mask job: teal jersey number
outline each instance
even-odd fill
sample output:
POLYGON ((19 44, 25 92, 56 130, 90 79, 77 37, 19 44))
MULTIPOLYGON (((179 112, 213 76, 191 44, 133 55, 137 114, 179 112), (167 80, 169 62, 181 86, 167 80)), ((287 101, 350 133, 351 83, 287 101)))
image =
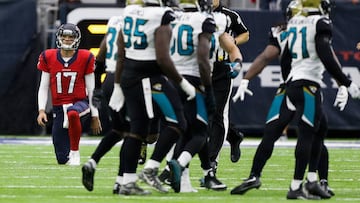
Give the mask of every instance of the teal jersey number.
POLYGON ((298 32, 296 27, 292 27, 290 28, 289 29, 288 34, 290 41, 290 48, 289 46, 290 51, 292 54, 292 58, 296 59, 297 57, 298 59, 298 54, 295 52, 293 52, 297 50, 293 50, 295 42, 298 40, 301 40, 301 50, 302 58, 308 58, 309 56, 306 40, 307 32, 306 34, 307 28, 305 27, 301 28, 298 32))
POLYGON ((113 53, 114 49, 115 38, 117 34, 117 32, 115 28, 111 27, 110 27, 108 31, 107 37, 111 36, 110 37, 110 39, 111 40, 107 41, 107 46, 106 59, 111 59, 113 56, 115 61, 116 59, 117 61, 117 53, 113 53))
POLYGON ((135 26, 134 24, 134 20, 130 17, 126 17, 124 20, 124 24, 123 33, 128 37, 126 43, 125 41, 125 46, 126 48, 130 48, 132 46, 131 42, 131 38, 133 37, 138 38, 141 40, 136 40, 133 45, 134 49, 146 49, 148 45, 147 38, 146 34, 144 32, 140 31, 140 27, 144 26, 147 22, 147 20, 141 19, 136 19, 135 22, 135 26))

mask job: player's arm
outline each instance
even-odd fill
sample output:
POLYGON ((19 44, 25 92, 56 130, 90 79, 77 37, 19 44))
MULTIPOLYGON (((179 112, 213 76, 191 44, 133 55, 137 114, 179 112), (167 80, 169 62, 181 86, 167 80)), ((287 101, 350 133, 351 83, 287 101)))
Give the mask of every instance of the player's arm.
POLYGON ((105 63, 106 55, 106 34, 105 36, 101 42, 100 44, 99 51, 96 57, 95 66, 95 72, 94 70, 95 78, 95 87, 96 89, 101 88, 101 76, 104 72, 105 74, 106 67, 105 63))
POLYGON ((101 131, 102 130, 101 125, 99 118, 99 114, 98 109, 94 106, 92 101, 93 97, 93 91, 95 87, 95 75, 94 73, 90 73, 85 75, 85 83, 88 94, 89 104, 90 109, 92 118, 91 121, 91 128, 94 134, 99 134, 101 131))
POLYGON ((50 74, 46 72, 42 71, 40 83, 38 91, 38 108, 39 114, 37 118, 37 121, 40 126, 45 127, 46 123, 47 122, 48 122, 47 116, 45 111, 46 105, 48 98, 48 94, 50 82, 50 74))
POLYGON ((269 44, 266 47, 262 52, 262 53, 257 56, 251 65, 249 69, 244 76, 243 79, 247 79, 250 80, 262 72, 262 71, 270 62, 278 57, 280 53, 280 51, 278 47, 269 44))
POLYGON ((228 34, 229 33, 224 32, 219 36, 219 40, 221 48, 229 54, 230 61, 233 62, 237 61, 242 62, 243 58, 241 53, 238 47, 234 44, 233 37, 228 34))
POLYGON ((240 45, 245 43, 248 42, 249 38, 249 31, 246 32, 238 35, 234 38, 234 40, 236 45, 240 45))
POLYGON ((240 45, 245 43, 248 42, 249 38, 249 32, 247 28, 244 24, 239 14, 234 11, 233 14, 234 15, 231 15, 232 26, 231 28, 237 35, 234 39, 234 41, 236 45, 240 45))
POLYGON ((211 84, 211 66, 209 58, 210 58, 210 50, 212 34, 214 33, 216 29, 216 25, 214 20, 211 18, 207 18, 204 22, 202 26, 202 33, 199 35, 198 40, 197 59, 199 66, 200 75, 202 82, 203 86, 210 86, 211 84))
POLYGON ((331 74, 333 78, 337 80, 339 84, 349 87, 352 81, 348 79, 346 75, 342 72, 340 63, 339 62, 334 52, 331 44, 332 36, 332 27, 330 21, 327 19, 322 19, 317 23, 316 30, 317 33, 315 37, 315 42, 317 54, 324 65, 327 71, 331 74))

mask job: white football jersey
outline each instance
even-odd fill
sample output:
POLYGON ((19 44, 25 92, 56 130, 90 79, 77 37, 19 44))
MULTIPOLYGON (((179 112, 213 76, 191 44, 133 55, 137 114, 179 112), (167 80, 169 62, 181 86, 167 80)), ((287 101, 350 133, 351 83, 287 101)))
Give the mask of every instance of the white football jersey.
POLYGON ((211 54, 211 61, 212 63, 216 61, 216 57, 220 57, 215 53, 219 53, 223 52, 222 48, 220 46, 219 40, 219 36, 225 32, 227 27, 228 26, 231 19, 230 19, 224 14, 220 12, 212 12, 216 25, 217 28, 215 33, 213 34, 214 38, 212 39, 212 43, 213 43, 211 48, 213 52, 211 54))
POLYGON ((122 26, 123 21, 123 17, 121 16, 114 16, 109 19, 107 26, 106 46, 107 53, 106 51, 106 64, 107 66, 106 71, 109 72, 114 73, 116 68, 117 54, 118 48, 117 43, 117 39, 122 26))
POLYGON ((203 32, 202 26, 206 18, 212 17, 205 13, 195 12, 177 12, 177 18, 174 22, 172 43, 171 48, 171 56, 178 72, 182 75, 188 75, 198 77, 200 77, 199 68, 197 58, 198 38, 199 34, 203 32))
POLYGON ((316 28, 317 22, 324 16, 316 15, 311 15, 307 17, 300 15, 295 16, 289 20, 287 28, 288 38, 288 47, 292 56, 291 70, 289 75, 288 80, 294 81, 304 79, 316 82, 321 84, 323 73, 325 69, 316 51, 315 42, 316 28))
POLYGON ((162 18, 166 11, 171 11, 172 9, 168 7, 143 7, 139 5, 127 5, 124 10, 124 23, 122 31, 124 38, 125 47, 126 53, 126 58, 143 61, 146 60, 156 60, 155 48, 154 37, 155 31, 161 24, 162 18))

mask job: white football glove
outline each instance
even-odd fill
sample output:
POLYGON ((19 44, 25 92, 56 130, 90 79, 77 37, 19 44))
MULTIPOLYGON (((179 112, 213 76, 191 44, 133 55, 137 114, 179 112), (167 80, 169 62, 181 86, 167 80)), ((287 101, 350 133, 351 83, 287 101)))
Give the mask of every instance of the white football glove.
POLYGON ((245 97, 245 93, 250 95, 251 96, 253 95, 252 91, 248 89, 248 86, 249 80, 245 79, 242 79, 236 93, 232 98, 233 102, 235 102, 240 98, 241 101, 243 101, 245 97))
POLYGON ((340 111, 343 111, 347 103, 348 99, 348 91, 346 87, 344 86, 340 86, 338 89, 338 90, 334 104, 334 107, 339 107, 340 111))
POLYGON ((358 86, 353 82, 352 81, 350 85, 347 89, 353 99, 360 99, 360 91, 358 86))
POLYGON ((118 113, 123 106, 125 101, 125 98, 123 94, 122 90, 120 86, 120 84, 116 83, 115 82, 114 87, 109 103, 109 105, 110 107, 118 113))
POLYGON ((184 92, 188 95, 187 99, 188 101, 194 99, 196 95, 196 91, 195 87, 188 82, 185 78, 183 78, 179 85, 180 85, 180 86, 184 92))

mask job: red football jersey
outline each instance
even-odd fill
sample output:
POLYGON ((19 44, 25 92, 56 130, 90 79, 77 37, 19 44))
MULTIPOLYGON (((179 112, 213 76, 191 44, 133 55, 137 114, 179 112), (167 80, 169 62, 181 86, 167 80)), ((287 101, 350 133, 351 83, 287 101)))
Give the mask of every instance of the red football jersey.
POLYGON ((81 49, 77 50, 72 58, 67 62, 64 61, 60 53, 60 49, 50 49, 46 50, 40 54, 38 63, 37 68, 42 71, 50 73, 50 86, 52 98, 52 102, 55 106, 64 104, 73 103, 84 99, 87 97, 85 81, 85 75, 94 72, 94 58, 93 54, 89 51, 85 49, 81 49))

